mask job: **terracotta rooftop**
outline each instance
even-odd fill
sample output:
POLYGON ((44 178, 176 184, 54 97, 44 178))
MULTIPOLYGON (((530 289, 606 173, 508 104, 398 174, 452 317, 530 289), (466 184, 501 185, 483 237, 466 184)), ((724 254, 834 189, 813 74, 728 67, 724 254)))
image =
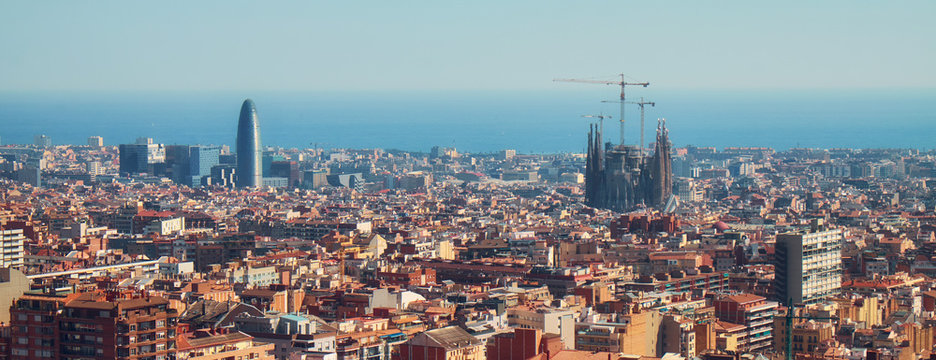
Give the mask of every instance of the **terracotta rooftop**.
POLYGON ((250 336, 241 332, 236 332, 220 335, 208 336, 196 338, 179 337, 179 342, 178 347, 180 351, 199 348, 226 344, 252 340, 253 338, 250 336))
POLYGON ((762 301, 766 299, 764 297, 752 294, 738 294, 736 295, 731 295, 724 298, 725 299, 733 301, 742 304, 753 302, 762 301))

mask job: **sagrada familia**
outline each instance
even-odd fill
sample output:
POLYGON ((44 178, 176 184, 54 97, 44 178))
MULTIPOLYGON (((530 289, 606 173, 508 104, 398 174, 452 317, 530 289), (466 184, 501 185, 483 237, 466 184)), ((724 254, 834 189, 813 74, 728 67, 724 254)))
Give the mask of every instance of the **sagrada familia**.
POLYGON ((614 146, 610 143, 602 144, 601 129, 596 125, 591 125, 589 129, 585 179, 585 199, 588 206, 622 212, 630 211, 642 206, 663 210, 671 200, 673 185, 671 151, 665 120, 661 119, 658 122, 655 146, 652 157, 647 158, 640 147, 631 145, 622 145, 614 146))

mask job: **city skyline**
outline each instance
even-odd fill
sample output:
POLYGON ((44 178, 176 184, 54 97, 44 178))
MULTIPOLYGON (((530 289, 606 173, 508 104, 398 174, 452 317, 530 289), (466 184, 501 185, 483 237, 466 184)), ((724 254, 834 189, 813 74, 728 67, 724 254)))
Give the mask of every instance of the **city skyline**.
POLYGON ((0 335, 0 359, 137 360, 936 360, 936 93, 935 2, 691 2, 614 1, 330 2, 211 0, 192 2, 13 2, 0 11, 0 335))

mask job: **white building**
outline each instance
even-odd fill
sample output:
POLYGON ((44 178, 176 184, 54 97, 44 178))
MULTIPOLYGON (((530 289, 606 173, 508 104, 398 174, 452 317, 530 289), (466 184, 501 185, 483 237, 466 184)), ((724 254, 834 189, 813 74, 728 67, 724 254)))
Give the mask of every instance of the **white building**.
POLYGON ((165 275, 189 275, 194 273, 195 268, 194 263, 190 261, 184 262, 176 262, 158 263, 158 269, 159 273, 165 275))
POLYGON ((144 233, 149 234, 155 233, 161 235, 176 235, 185 230, 185 223, 183 217, 177 217, 166 219, 154 220, 145 227, 144 233))
POLYGON ((423 296, 411 291, 405 290, 399 290, 391 291, 390 289, 382 288, 373 291, 369 300, 368 313, 372 313, 374 308, 392 308, 400 310, 405 310, 412 301, 423 301, 427 300, 423 296))
POLYGON ((12 229, 10 230, 0 230, 0 268, 5 268, 9 267, 20 268, 24 265, 24 242, 26 238, 23 234, 23 229, 12 229))
POLYGON ((267 267, 244 267, 233 270, 230 277, 229 281, 233 283, 244 283, 253 288, 261 287, 271 285, 279 282, 279 278, 275 266, 269 266, 267 267))
POLYGON ((507 319, 509 327, 531 329, 538 329, 546 333, 555 334, 559 335, 566 349, 574 349, 575 341, 575 320, 576 314, 571 310, 544 307, 534 308, 515 307, 507 309, 507 319))
POLYGON ((677 195, 681 201, 688 202, 700 202, 704 200, 704 195, 705 193, 703 188, 691 178, 677 178, 676 181, 677 195))

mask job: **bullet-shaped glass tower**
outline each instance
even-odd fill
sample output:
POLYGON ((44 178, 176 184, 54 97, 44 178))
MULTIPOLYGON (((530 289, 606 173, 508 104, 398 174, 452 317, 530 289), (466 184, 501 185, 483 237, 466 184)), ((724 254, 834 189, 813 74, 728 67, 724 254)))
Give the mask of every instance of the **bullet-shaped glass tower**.
POLYGON ((238 187, 250 187, 262 185, 261 148, 259 122, 256 108, 252 100, 246 99, 243 103, 239 117, 236 143, 237 167, 236 174, 238 187))

